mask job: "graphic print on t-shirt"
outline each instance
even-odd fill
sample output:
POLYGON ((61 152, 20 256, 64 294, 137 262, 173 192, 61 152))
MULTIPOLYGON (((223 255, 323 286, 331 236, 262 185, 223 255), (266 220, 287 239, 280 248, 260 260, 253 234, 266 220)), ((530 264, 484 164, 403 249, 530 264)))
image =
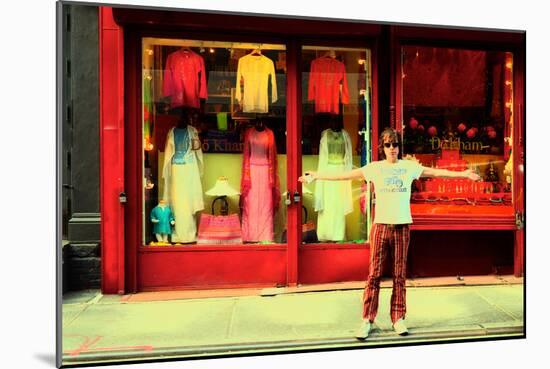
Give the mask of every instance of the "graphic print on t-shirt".
POLYGON ((380 190, 380 192, 407 192, 407 188, 404 184, 404 179, 407 172, 406 168, 381 168, 382 176, 384 177, 383 182, 384 186, 380 190))

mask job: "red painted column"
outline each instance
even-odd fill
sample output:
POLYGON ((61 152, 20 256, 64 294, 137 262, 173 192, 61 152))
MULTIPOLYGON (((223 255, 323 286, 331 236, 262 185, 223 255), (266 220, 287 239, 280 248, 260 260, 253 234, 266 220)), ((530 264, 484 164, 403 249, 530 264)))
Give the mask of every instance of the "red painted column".
POLYGON ((124 151, 125 163, 124 167, 125 177, 125 188, 128 201, 125 205, 125 256, 124 260, 125 288, 125 293, 134 293, 138 291, 138 269, 137 265, 138 249, 143 242, 143 185, 143 162, 144 158, 143 145, 142 112, 142 80, 143 72, 141 62, 141 38, 134 33, 128 32, 124 36, 124 55, 125 59, 124 68, 124 96, 125 146, 124 151))
POLYGON ((395 26, 390 26, 389 36, 390 48, 391 52, 390 57, 390 87, 391 91, 390 98, 390 118, 389 120, 391 127, 402 132, 402 91, 403 85, 401 59, 401 46, 396 36, 395 26))
MULTIPOLYGON (((299 63, 301 50, 299 45, 296 41, 292 41, 287 44, 287 97, 286 95, 287 106, 287 188, 292 200, 294 192, 297 191, 301 194, 301 185, 298 185, 298 177, 302 170, 301 163, 301 73, 299 63)), ((287 225, 288 229, 287 262, 287 285, 292 286, 296 286, 298 282, 298 248, 301 243, 301 201, 298 203, 293 203, 287 207, 287 225)))
MULTIPOLYGON (((513 165, 513 189, 514 205, 517 221, 519 216, 523 221, 525 212, 525 99, 525 82, 524 78, 525 64, 525 55, 521 50, 513 54, 514 87, 513 118, 513 165)), ((514 274, 517 278, 523 276, 524 272, 525 231, 522 225, 515 231, 514 258, 514 274)))
POLYGON ((100 177, 101 221, 101 244, 102 292, 107 294, 124 293, 124 205, 120 203, 119 196, 124 190, 124 131, 123 72, 123 31, 113 20, 112 7, 99 7, 99 32, 100 118, 100 177))
POLYGON ((371 48, 372 58, 371 56, 372 73, 371 77, 372 83, 371 89, 372 87, 371 112, 371 128, 372 134, 369 138, 371 153, 371 161, 378 161, 378 146, 379 124, 380 120, 379 118, 378 79, 378 69, 379 51, 380 45, 379 41, 376 41, 373 48, 371 48))

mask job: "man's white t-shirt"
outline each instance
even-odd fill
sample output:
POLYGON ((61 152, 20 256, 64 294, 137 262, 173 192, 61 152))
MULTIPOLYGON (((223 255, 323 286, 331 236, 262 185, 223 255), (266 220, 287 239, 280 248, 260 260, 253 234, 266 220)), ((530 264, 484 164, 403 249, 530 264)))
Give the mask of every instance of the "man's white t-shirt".
POLYGON ((412 223, 410 207, 411 185, 413 180, 419 178, 424 168, 415 161, 407 160, 398 160, 398 162, 393 164, 385 160, 368 163, 365 167, 360 168, 366 181, 370 181, 374 183, 376 198, 374 223, 385 224, 408 224, 412 223))

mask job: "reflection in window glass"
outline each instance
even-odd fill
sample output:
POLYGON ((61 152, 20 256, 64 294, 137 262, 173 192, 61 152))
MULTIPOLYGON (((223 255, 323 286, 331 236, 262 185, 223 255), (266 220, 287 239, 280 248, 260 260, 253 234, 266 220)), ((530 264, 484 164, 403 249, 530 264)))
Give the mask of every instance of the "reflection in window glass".
POLYGON ((508 52, 457 49, 433 47, 406 46, 402 48, 403 71, 403 126, 404 154, 409 154, 426 166, 455 170, 474 169, 484 180, 478 183, 454 179, 425 179, 417 184, 413 202, 421 203, 425 202, 445 204, 483 204, 502 205, 511 204, 512 173, 511 168, 513 107, 513 55, 508 52))
POLYGON ((143 82, 143 146, 144 162, 143 243, 149 245, 274 243, 280 241, 285 228, 281 194, 286 184, 286 55, 284 45, 144 38, 142 44, 143 82))
MULTIPOLYGON (((302 123, 302 165, 304 171, 313 170, 328 173, 342 172, 364 165, 370 161, 369 146, 367 140, 370 136, 370 110, 371 88, 370 52, 365 49, 343 48, 316 46, 304 46, 302 52, 302 94, 303 98, 302 123)), ((304 196, 304 209, 307 216, 305 221, 311 224, 310 228, 316 227, 315 235, 303 240, 307 243, 322 242, 363 242, 367 239, 370 213, 370 194, 366 186, 358 182, 344 181, 317 181, 313 184, 305 184, 303 188, 304 196)))

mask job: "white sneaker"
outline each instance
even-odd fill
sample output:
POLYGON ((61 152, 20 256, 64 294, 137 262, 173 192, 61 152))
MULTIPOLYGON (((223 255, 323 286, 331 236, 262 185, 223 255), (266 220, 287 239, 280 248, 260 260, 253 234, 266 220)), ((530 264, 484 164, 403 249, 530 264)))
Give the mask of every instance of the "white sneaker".
POLYGON ((405 319, 401 318, 393 324, 393 328, 396 333, 402 336, 406 335, 408 334, 408 330, 404 322, 404 320, 405 319))
POLYGON ((360 327, 357 330, 355 336, 358 339, 365 340, 368 336, 370 332, 371 328, 371 324, 369 320, 362 320, 360 327))

